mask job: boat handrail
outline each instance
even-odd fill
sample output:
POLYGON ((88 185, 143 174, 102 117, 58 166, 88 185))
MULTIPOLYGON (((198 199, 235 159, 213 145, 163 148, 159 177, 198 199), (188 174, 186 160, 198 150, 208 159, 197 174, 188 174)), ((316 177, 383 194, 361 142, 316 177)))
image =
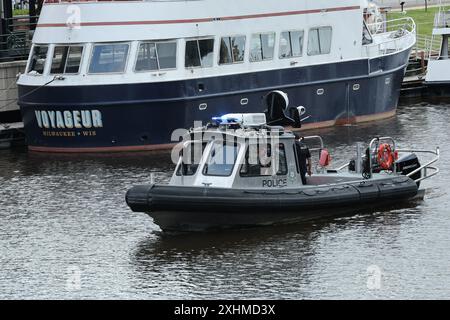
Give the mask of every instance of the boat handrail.
POLYGON ((414 44, 416 40, 416 25, 414 20, 409 17, 403 17, 405 18, 394 19, 386 21, 367 24, 368 28, 382 24, 387 28, 393 30, 380 33, 372 34, 372 39, 378 39, 379 41, 374 40, 371 44, 363 45, 363 52, 368 57, 374 57, 390 53, 395 53, 401 51, 414 44), (411 42, 404 43, 406 38, 411 38, 411 42), (398 23, 396 22, 403 21, 406 23, 398 23), (392 22, 397 24, 387 25, 392 22), (380 36, 383 36, 383 39, 379 40, 380 36), (400 35, 399 32, 403 32, 400 35), (373 36, 377 35, 377 37, 373 36))
POLYGON ((338 172, 348 167, 349 167, 349 165, 351 164, 347 163, 343 165, 342 166, 331 170, 331 171, 335 171, 338 172))
POLYGON ((440 10, 436 13, 435 12, 434 23, 434 28, 450 28, 450 11, 446 11, 440 10))
MULTIPOLYGON (((386 137, 379 137, 372 139, 372 140, 369 145, 369 150, 372 154, 373 147, 374 147, 376 143, 377 145, 381 142, 379 141, 388 141, 392 143, 393 149, 392 147, 392 152, 395 152, 397 149, 395 140, 391 137, 386 137)), ((370 176, 372 176, 372 156, 370 156, 369 159, 370 176)), ((396 173, 396 167, 394 164, 394 173, 396 173)))
MULTIPOLYGON (((379 143, 379 141, 386 140, 391 141, 393 146, 393 152, 397 151, 399 153, 414 153, 431 154, 435 156, 433 159, 422 165, 406 175, 408 177, 412 177, 417 173, 423 170, 423 175, 419 178, 414 180, 415 182, 419 182, 430 178, 436 175, 440 172, 439 168, 432 166, 435 163, 440 159, 440 148, 438 147, 434 150, 412 149, 397 149, 396 144, 394 139, 390 137, 381 137, 379 138, 374 138, 371 142, 368 149, 372 151, 372 149, 375 143, 379 143)), ((338 172, 348 167, 351 164, 347 163, 335 169, 331 170, 332 171, 338 172)), ((372 157, 369 157, 370 173, 372 177, 372 157)), ((396 171, 397 167, 398 166, 394 165, 394 174, 396 171)), ((362 156, 363 159, 366 156, 362 156)))
POLYGON ((314 136, 307 136, 303 137, 303 140, 318 140, 320 145, 320 147, 310 148, 309 149, 310 152, 313 152, 318 151, 319 153, 319 158, 321 151, 325 148, 324 145, 323 139, 322 137, 317 135, 312 135, 314 136))
POLYGON ((406 176, 410 177, 423 170, 424 174, 421 178, 414 180, 415 182, 419 182, 430 178, 436 175, 440 172, 439 168, 432 166, 435 163, 440 159, 440 148, 438 147, 434 150, 403 149, 399 149, 396 151, 400 152, 421 153, 423 153, 432 154, 436 156, 431 160, 425 164, 420 166, 420 167, 409 173, 406 176), (433 171, 430 173, 427 171, 429 170, 433 171))
MULTIPOLYGON (((388 29, 393 29, 397 27, 402 27, 403 30, 406 30, 411 33, 415 33, 416 31, 416 24, 413 18, 409 17, 402 17, 404 18, 399 18, 388 20, 387 20, 380 22, 369 23, 368 22, 367 27, 383 25, 388 29), (396 24, 390 25, 392 22, 396 22, 396 24), (406 23, 400 23, 400 21, 404 21, 406 23), (406 28, 404 27, 409 27, 410 31, 406 28)), ((387 34, 396 32, 400 29, 396 29, 390 31, 382 32, 383 34, 387 33, 387 34)), ((379 34, 381 33, 377 33, 375 34, 379 34)))

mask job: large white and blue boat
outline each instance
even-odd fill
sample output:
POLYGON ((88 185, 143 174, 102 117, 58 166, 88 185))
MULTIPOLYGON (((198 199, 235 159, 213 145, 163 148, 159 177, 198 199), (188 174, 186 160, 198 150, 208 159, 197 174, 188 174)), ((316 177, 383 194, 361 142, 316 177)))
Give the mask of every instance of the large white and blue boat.
POLYGON ((411 48, 415 43, 415 23, 409 18, 388 22, 371 24, 366 0, 265 0, 206 0, 80 1, 46 0, 34 36, 32 49, 25 73, 18 80, 20 105, 30 150, 60 152, 85 152, 164 149, 176 142, 171 133, 178 128, 192 127, 195 121, 206 121, 217 114, 263 112, 265 97, 272 91, 279 90, 288 94, 292 106, 305 106, 310 114, 303 128, 313 128, 381 119, 395 115, 401 85, 411 48))

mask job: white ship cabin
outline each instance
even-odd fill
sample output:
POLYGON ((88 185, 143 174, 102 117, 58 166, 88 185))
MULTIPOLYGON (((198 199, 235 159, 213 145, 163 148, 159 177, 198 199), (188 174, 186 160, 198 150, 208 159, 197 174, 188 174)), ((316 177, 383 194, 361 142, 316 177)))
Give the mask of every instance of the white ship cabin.
POLYGON ((438 13, 436 13, 435 18, 430 51, 429 49, 430 54, 429 58, 426 78, 426 82, 431 83, 448 83, 450 80, 450 44, 449 40, 450 36, 450 11, 441 6, 438 13), (436 41, 440 41, 440 48, 437 54, 433 49, 433 45, 436 41))
POLYGON ((288 68, 371 58, 397 52, 410 47, 415 42, 415 26, 412 20, 405 21, 409 24, 402 35, 394 32, 371 33, 378 28, 366 25, 364 20, 365 0, 316 0, 312 1, 262 0, 198 0, 182 1, 178 0, 96 1, 86 0, 80 1, 46 0, 33 39, 33 46, 25 74, 18 80, 21 85, 42 85, 54 79, 53 86, 159 82, 288 68))

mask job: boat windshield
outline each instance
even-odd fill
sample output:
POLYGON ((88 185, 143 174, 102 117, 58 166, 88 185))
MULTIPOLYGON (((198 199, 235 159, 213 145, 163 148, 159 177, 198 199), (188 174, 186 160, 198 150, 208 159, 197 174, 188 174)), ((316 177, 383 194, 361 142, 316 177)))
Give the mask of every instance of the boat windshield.
POLYGON ((191 142, 183 147, 180 153, 181 162, 177 169, 176 174, 178 176, 191 176, 195 175, 197 171, 205 148, 207 144, 206 142, 191 142))
POLYGON ((211 149, 208 159, 204 167, 203 174, 207 176, 229 176, 232 174, 233 170, 240 147, 238 143, 222 142, 214 142, 211 149))
POLYGON ((27 72, 29 73, 33 72, 39 74, 43 74, 47 57, 48 49, 48 45, 35 45, 32 50, 31 53, 30 61, 29 66, 27 72))
POLYGON ((250 144, 247 148, 245 158, 240 170, 241 177, 248 177, 271 176, 274 172, 278 175, 287 175, 287 165, 285 147, 283 143, 279 143, 273 146, 269 143, 265 144, 250 144), (274 146, 274 152, 272 152, 274 146))

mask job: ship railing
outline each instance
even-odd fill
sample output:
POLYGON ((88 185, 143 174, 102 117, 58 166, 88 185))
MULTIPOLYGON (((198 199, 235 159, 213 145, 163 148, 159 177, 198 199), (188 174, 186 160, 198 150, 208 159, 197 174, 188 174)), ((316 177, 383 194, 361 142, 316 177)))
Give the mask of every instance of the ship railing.
POLYGON ((435 14, 434 21, 434 28, 450 28, 450 11, 443 11, 441 10, 435 14))
POLYGON ((372 34, 372 43, 363 46, 363 54, 370 58, 398 52, 402 51, 414 45, 416 41, 416 25, 413 19, 408 17, 379 22, 376 22, 371 24, 367 24, 368 30, 375 30, 372 34))
POLYGON ((449 57, 441 54, 442 39, 440 39, 440 36, 435 36, 433 35, 431 40, 429 43, 429 47, 426 51, 428 60, 437 60, 448 59, 449 57))
POLYGON ((321 136, 315 135, 313 136, 306 136, 301 139, 308 145, 312 145, 312 147, 308 147, 310 153, 313 153, 318 152, 317 163, 315 166, 316 170, 316 172, 320 172, 324 170, 319 164, 322 151, 325 148, 323 139, 321 136), (314 143, 314 144, 311 143, 315 142, 314 143))
MULTIPOLYGON (((428 179, 438 174, 441 171, 434 165, 440 158, 440 148, 437 146, 435 150, 415 149, 405 149, 401 148, 397 149, 396 143, 394 139, 390 137, 381 137, 379 138, 375 138, 370 142, 369 147, 370 153, 373 154, 373 151, 376 151, 376 147, 379 145, 380 141, 386 141, 390 143, 393 147, 392 152, 405 153, 416 153, 432 155, 433 158, 411 172, 406 175, 407 177, 411 177, 418 173, 418 172, 422 172, 421 177, 413 181, 420 182, 424 180, 428 179)), ((333 170, 334 172, 338 172, 349 167, 349 162, 333 170)), ((373 171, 373 161, 372 156, 369 159, 370 177, 372 177, 373 171)), ((395 161, 393 168, 393 172, 396 173, 397 166, 395 161)), ((365 155, 360 157, 364 160, 365 155)))
POLYGON ((425 58, 434 60, 435 59, 439 59, 441 46, 441 41, 437 38, 430 35, 422 35, 418 34, 416 43, 413 50, 411 57, 417 58, 426 59, 425 58))
MULTIPOLYGON (((391 137, 379 137, 372 139, 371 143, 370 141, 369 148, 370 154, 373 154, 374 150, 375 152, 377 148, 381 141, 385 141, 389 143, 392 147, 392 152, 395 152, 397 149, 395 140, 391 137)), ((372 177, 373 169, 373 160, 371 155, 369 158, 370 177, 371 175, 372 177)), ((394 163, 393 170, 394 168, 394 173, 396 173, 396 166, 394 163)))
POLYGON ((31 46, 33 32, 37 25, 38 17, 36 16, 16 16, 11 18, 2 19, 3 34, 0 35, 0 62, 19 60, 27 60, 31 46))
POLYGON ((301 139, 305 141, 314 141, 318 142, 319 147, 315 147, 309 148, 310 152, 312 151, 313 152, 318 151, 319 153, 324 149, 324 145, 323 138, 320 136, 317 135, 313 136, 306 136, 301 139))
POLYGON ((441 171, 436 166, 432 166, 440 159, 440 150, 438 146, 435 150, 429 150, 407 149, 398 149, 397 151, 400 153, 413 153, 430 154, 434 156, 431 160, 420 166, 420 167, 409 173, 405 176, 412 177, 418 172, 422 172, 421 178, 413 180, 416 182, 420 182, 424 180, 428 179, 438 174, 441 171))

